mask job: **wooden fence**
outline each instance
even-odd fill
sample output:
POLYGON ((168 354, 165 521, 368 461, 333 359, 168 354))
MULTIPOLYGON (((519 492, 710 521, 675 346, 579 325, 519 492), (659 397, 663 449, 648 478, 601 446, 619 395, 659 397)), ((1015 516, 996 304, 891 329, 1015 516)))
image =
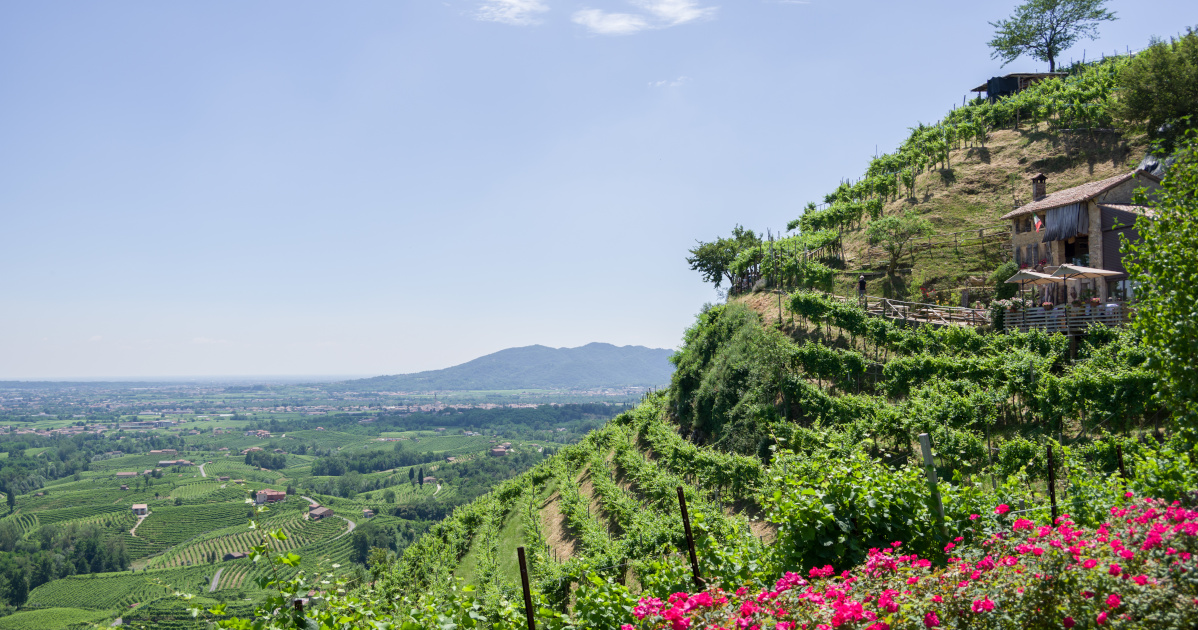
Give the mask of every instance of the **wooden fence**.
MULTIPOLYGON (((1009 246, 1011 231, 1010 224, 999 224, 966 231, 938 234, 912 239, 904 248, 905 253, 913 254, 920 251, 926 251, 935 248, 948 248, 973 247, 990 244, 997 244, 1003 247, 1009 246)), ((885 249, 877 246, 868 248, 864 251, 867 266, 872 266, 874 260, 887 261, 889 256, 885 249)))
POLYGON ((946 306, 902 301, 884 298, 866 298, 866 309, 869 313, 890 319, 944 325, 967 326, 985 326, 991 323, 987 311, 979 309, 946 306))
POLYGON ((1130 311, 1125 303, 1111 302, 1107 304, 1065 308, 1061 307, 1046 309, 1038 307, 1012 312, 1008 311, 1004 316, 1004 327, 1024 332, 1033 329, 1044 330, 1051 333, 1056 332, 1072 335, 1083 333, 1085 329, 1098 323, 1110 327, 1118 327, 1123 325, 1130 319, 1130 311))

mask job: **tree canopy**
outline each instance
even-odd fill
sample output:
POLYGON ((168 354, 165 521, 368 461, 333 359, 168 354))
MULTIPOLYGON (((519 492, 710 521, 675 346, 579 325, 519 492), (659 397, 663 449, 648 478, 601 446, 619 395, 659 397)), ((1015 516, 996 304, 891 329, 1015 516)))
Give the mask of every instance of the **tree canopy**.
POLYGON ((1177 161, 1164 177, 1161 190, 1153 194, 1152 200, 1140 193, 1136 203, 1150 203, 1156 207, 1154 220, 1135 223, 1142 239, 1137 243, 1125 242, 1124 248, 1129 254, 1128 270, 1132 278, 1140 283, 1136 291, 1138 306, 1132 325, 1143 337, 1152 355, 1151 365, 1159 375, 1160 391, 1169 401, 1179 415, 1184 414, 1192 428, 1198 418, 1198 249, 1192 246, 1198 242, 1198 130, 1189 130, 1176 154, 1177 161))
POLYGON ((1025 54, 1049 63, 1049 71, 1055 71, 1057 57, 1076 42, 1083 35, 1096 40, 1098 24, 1103 21, 1112 21, 1116 19, 1115 14, 1103 8, 1107 0, 1030 0, 1017 7, 1010 18, 990 23, 996 30, 995 37, 988 44, 993 50, 991 59, 1002 59, 1004 66, 1025 54))
POLYGON ((737 225, 733 230, 731 237, 723 237, 711 242, 699 242, 697 246, 690 250, 691 255, 686 260, 692 270, 700 272, 706 282, 713 283, 717 289, 725 278, 731 284, 733 280, 732 266, 738 254, 742 249, 754 246, 760 243, 760 238, 752 231, 737 225))
POLYGON ((1118 80, 1120 90, 1114 113, 1130 130, 1146 132, 1151 139, 1163 141, 1165 152, 1171 150, 1174 142, 1189 126, 1198 125, 1198 33, 1188 28, 1186 35, 1168 42, 1157 41, 1135 56, 1119 73, 1118 80))
POLYGON ((934 231, 930 221, 911 212, 898 216, 892 215, 873 221, 868 225, 867 234, 871 245, 881 244, 890 256, 888 272, 893 272, 897 265, 906 244, 914 237, 928 235, 934 231))

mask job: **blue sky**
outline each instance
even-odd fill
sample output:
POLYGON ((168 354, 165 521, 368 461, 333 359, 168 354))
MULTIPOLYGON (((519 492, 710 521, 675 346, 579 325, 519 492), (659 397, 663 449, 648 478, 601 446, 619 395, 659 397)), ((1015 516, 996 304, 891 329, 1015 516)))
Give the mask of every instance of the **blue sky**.
MULTIPOLYGON (((401 373, 443 367, 503 348, 537 343, 560 348, 595 341, 674 348, 701 305, 717 297, 684 263, 687 248, 742 223, 755 229, 779 228, 844 178, 858 176, 876 150, 892 149, 918 121, 934 122, 970 89, 1001 70, 986 48, 991 22, 1009 14, 1015 2, 923 2, 636 0, 415 0, 338 2, 8 2, 0 12, 0 378, 401 373)), ((1102 26, 1102 39, 1079 43, 1064 59, 1140 47, 1198 22, 1195 3, 1111 1, 1121 20, 1102 26)), ((1045 64, 1024 58, 1001 71, 1045 70, 1045 64)))

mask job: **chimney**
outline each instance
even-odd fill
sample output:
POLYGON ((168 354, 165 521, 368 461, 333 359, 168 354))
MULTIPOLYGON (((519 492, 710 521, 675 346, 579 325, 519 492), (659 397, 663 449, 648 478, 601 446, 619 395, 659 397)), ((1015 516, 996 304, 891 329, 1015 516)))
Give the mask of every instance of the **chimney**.
POLYGON ((1047 178, 1045 174, 1040 173, 1031 178, 1032 186, 1032 201, 1038 201, 1046 197, 1046 182, 1047 178))

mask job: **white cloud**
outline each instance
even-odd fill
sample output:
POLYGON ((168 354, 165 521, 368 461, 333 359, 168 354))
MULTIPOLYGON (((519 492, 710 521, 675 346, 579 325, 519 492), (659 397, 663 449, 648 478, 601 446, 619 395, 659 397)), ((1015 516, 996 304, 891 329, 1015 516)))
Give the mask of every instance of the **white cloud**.
POLYGON ((716 11, 716 7, 698 7, 692 0, 637 0, 636 4, 660 20, 666 26, 673 26, 697 20, 712 18, 716 11))
POLYGON ((540 23, 537 14, 548 12, 549 8, 542 0, 485 0, 473 14, 476 19, 484 21, 489 21, 518 26, 534 25, 540 23))
POLYGON ((615 13, 594 9, 583 9, 576 12, 572 18, 574 22, 585 27, 592 32, 603 35, 626 35, 649 29, 662 29, 694 21, 713 18, 716 12, 716 7, 700 7, 694 0, 630 0, 631 3, 643 10, 645 14, 615 13))
POLYGON ((624 13, 609 13, 595 9, 584 9, 576 12, 572 19, 576 23, 582 25, 592 32, 604 35, 628 35, 649 28, 649 22, 642 16, 624 13))
POLYGON ((672 80, 661 80, 649 83, 649 86, 654 88, 671 87, 678 87, 690 81, 689 77, 684 76, 680 76, 672 80))

